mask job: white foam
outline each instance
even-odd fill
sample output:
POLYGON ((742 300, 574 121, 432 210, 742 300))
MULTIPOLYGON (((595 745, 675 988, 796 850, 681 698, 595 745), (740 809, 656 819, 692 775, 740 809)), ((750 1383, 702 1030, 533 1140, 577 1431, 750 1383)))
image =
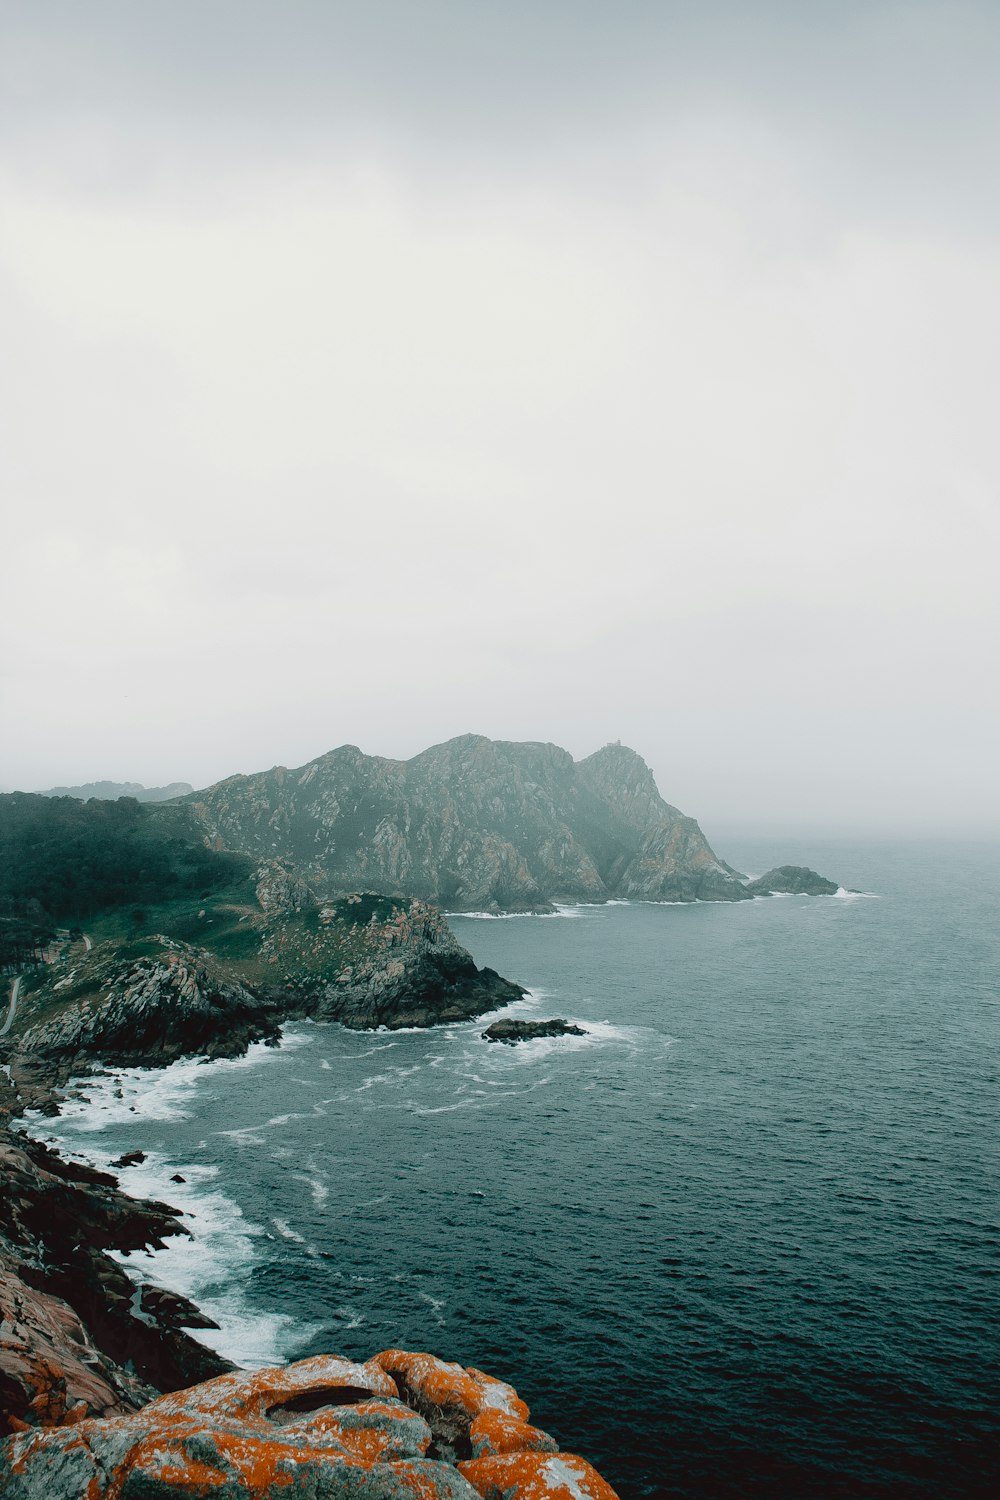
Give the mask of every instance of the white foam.
POLYGON ((275 1217, 271 1222, 281 1237, 304 1246, 306 1242, 303 1236, 293 1229, 287 1220, 275 1217))
POLYGON ((247 1127, 235 1128, 216 1132, 216 1134, 232 1140, 238 1146, 248 1146, 257 1148, 264 1147, 271 1143, 260 1133, 261 1126, 256 1125, 247 1127))
MULTIPOLYGON (((111 1073, 70 1080, 68 1087, 81 1096, 67 1097, 60 1104, 60 1122, 73 1133, 96 1134, 115 1124, 126 1123, 135 1117, 145 1120, 169 1121, 190 1118, 193 1094, 199 1085, 209 1082, 215 1073, 253 1069, 265 1061, 274 1049, 262 1042, 253 1044, 240 1058, 205 1061, 197 1058, 180 1060, 160 1069, 136 1067, 121 1069, 111 1073)), ((297 1048, 310 1040, 307 1033, 289 1033, 282 1039, 281 1048, 297 1048)), ((33 1125, 36 1118, 25 1116, 33 1125)))
POLYGON ((438 1325, 444 1327, 445 1325, 445 1319, 441 1316, 441 1312, 446 1304, 446 1299, 442 1298, 435 1298, 431 1294, 424 1292, 418 1292, 418 1298, 430 1307, 433 1321, 438 1325))
POLYGON ((317 1208, 321 1208, 329 1196, 329 1188, 319 1175, 310 1175, 305 1173, 294 1174, 295 1179, 304 1183, 309 1187, 313 1202, 317 1208))
POLYGON ((190 1299, 220 1325, 218 1330, 197 1330, 199 1340, 239 1364, 255 1367, 284 1362, 292 1348, 311 1333, 287 1315, 262 1313, 248 1302, 244 1289, 258 1257, 257 1242, 266 1232, 245 1218, 240 1207, 223 1192, 206 1186, 219 1174, 216 1166, 183 1165, 184 1183, 172 1181, 173 1163, 155 1151, 128 1174, 128 1190, 142 1197, 166 1198, 182 1211, 190 1235, 168 1237, 162 1249, 131 1253, 109 1252, 137 1282, 168 1288, 190 1299))
POLYGON ((535 917, 538 913, 532 912, 499 912, 477 911, 460 911, 456 912, 446 912, 445 915, 449 921, 459 918, 484 921, 504 921, 535 917))
MULTIPOLYGON (((197 1339, 239 1364, 255 1367, 282 1362, 316 1330, 285 1314, 262 1312, 248 1301, 245 1289, 258 1258, 258 1244, 268 1231, 245 1219, 240 1207, 215 1185, 220 1170, 216 1164, 181 1164, 154 1150, 141 1162, 125 1170, 124 1182, 132 1195, 168 1202, 182 1211, 186 1233, 166 1238, 163 1249, 132 1252, 109 1252, 139 1285, 147 1282, 187 1297, 220 1325, 218 1329, 197 1330, 197 1339)), ((81 1157, 100 1169, 110 1171, 121 1142, 114 1148, 99 1140, 103 1131, 140 1120, 169 1121, 188 1118, 197 1086, 218 1071, 254 1069, 273 1049, 255 1043, 242 1058, 209 1061, 183 1060, 162 1069, 131 1068, 72 1082, 81 1093, 62 1102, 60 1116, 54 1120, 32 1113, 24 1118, 31 1133, 52 1139, 65 1153, 81 1157)), ((240 1145, 267 1145, 259 1126, 221 1132, 240 1145)), ((284 1036, 281 1047, 299 1048, 310 1040, 309 1031, 300 1030, 284 1036)), ((306 1179, 317 1203, 326 1190, 319 1177, 306 1179)), ((305 1243, 285 1220, 279 1223, 290 1231, 285 1237, 305 1243)), ((208 1149, 205 1139, 195 1149, 208 1149)))

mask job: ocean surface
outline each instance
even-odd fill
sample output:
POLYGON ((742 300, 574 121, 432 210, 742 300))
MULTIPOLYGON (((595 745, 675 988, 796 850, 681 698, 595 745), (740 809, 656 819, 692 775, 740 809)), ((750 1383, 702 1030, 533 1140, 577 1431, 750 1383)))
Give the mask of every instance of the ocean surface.
POLYGON ((189 1294, 222 1324, 210 1341, 240 1362, 259 1364, 327 1351, 362 1358, 390 1345, 425 1350, 510 1378, 560 1445, 589 1457, 624 1497, 967 1497, 1000 1492, 1000 1364, 998 1040, 1000 1029, 1000 845, 755 840, 719 839, 725 856, 752 874, 780 860, 807 863, 866 895, 762 900, 738 905, 574 907, 549 918, 454 919, 455 931, 476 957, 532 991, 507 1013, 576 1020, 588 1035, 507 1047, 482 1041, 483 1021, 424 1032, 362 1034, 296 1023, 279 1050, 257 1047, 240 1062, 190 1063, 88 1083, 58 1121, 36 1120, 36 1133, 102 1165, 131 1148, 150 1153, 145 1164, 119 1173, 126 1189, 180 1205, 193 1238, 128 1260, 136 1273, 189 1294))

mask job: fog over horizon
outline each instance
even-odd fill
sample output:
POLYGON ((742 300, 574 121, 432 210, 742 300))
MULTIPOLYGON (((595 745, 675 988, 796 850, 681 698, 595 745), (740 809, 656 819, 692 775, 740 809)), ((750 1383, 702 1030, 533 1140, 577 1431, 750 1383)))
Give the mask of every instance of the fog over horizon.
POLYGON ((4 505, 1 787, 28 789, 105 780, 207 785, 233 773, 300 765, 343 743, 399 759, 460 733, 555 742, 579 758, 619 737, 649 762, 663 795, 705 826, 1000 832, 999 586, 1000 204, 993 179, 1000 140, 1000 7, 990 3, 824 4, 563 0, 373 0, 365 6, 305 0, 176 0, 172 5, 0 1, 0 482, 4 505))

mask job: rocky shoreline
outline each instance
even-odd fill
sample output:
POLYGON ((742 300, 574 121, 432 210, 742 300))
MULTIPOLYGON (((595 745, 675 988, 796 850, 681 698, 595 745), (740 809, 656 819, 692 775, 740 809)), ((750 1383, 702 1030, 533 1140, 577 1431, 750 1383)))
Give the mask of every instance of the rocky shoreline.
MULTIPOLYGON (((529 1409, 512 1387, 474 1368, 465 1369, 428 1354, 388 1349, 361 1364, 325 1354, 286 1367, 244 1372, 198 1342, 188 1330, 217 1326, 184 1298, 159 1288, 136 1285, 108 1252, 162 1247, 167 1237, 187 1233, 174 1207, 128 1197, 110 1174, 64 1159, 11 1124, 25 1107, 10 1063, 1 1074, 6 1114, 0 1130, 0 1492, 12 1500, 205 1500, 443 1500, 618 1500, 613 1490, 584 1457, 560 1451, 550 1434, 529 1423, 529 1409)), ((58 1110, 61 1068, 31 1086, 33 1105, 58 1110)))
MULTIPOLYGON (((161 1247, 167 1237, 188 1232, 170 1206, 127 1197, 113 1176, 63 1159, 14 1125, 27 1110, 56 1115, 66 1085, 98 1068, 165 1066, 183 1057, 239 1057, 254 1041, 277 1045, 284 1021, 308 1015, 358 1028, 414 1026, 469 1019, 521 997, 524 989, 473 963, 436 910, 418 902, 386 904, 381 898, 356 896, 318 913, 313 968, 304 949, 292 954, 280 921, 263 930, 264 962, 239 974, 216 954, 160 933, 138 944, 104 943, 31 975, 13 1028, 0 1044, 0 1434, 135 1411, 149 1399, 225 1373, 234 1368, 184 1330, 216 1326, 184 1298, 150 1287, 138 1288, 109 1253, 161 1247), (335 941, 339 967, 323 966, 330 941, 335 941)), ((269 914, 290 909, 287 890, 269 914)))

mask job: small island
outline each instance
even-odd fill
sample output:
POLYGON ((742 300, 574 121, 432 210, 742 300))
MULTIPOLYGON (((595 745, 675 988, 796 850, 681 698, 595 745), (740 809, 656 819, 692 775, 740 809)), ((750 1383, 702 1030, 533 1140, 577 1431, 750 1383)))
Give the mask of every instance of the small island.
POLYGON ((585 1029, 562 1018, 554 1018, 543 1021, 531 1021, 500 1018, 480 1034, 489 1042, 499 1042, 511 1045, 534 1038, 553 1037, 568 1035, 583 1036, 588 1034, 585 1029))
POLYGON ((786 894, 815 896, 820 895, 834 896, 841 887, 806 866, 784 865, 772 869, 758 878, 749 882, 745 887, 745 891, 755 896, 765 896, 786 894))

